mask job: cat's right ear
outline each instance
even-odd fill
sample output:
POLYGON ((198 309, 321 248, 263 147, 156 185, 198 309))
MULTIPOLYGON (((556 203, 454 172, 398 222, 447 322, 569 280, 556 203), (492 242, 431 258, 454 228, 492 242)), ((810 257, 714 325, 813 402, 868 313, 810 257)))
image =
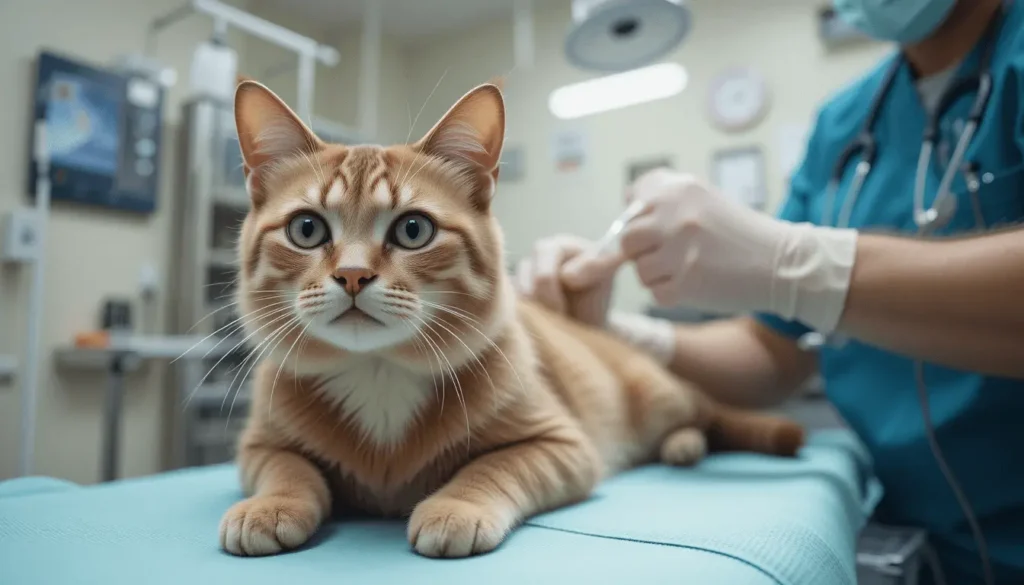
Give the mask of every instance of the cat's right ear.
POLYGON ((260 175, 281 159, 302 154, 311 154, 324 148, 324 144, 278 96, 260 83, 246 79, 238 85, 235 95, 235 120, 247 183, 254 206, 262 202, 260 175))

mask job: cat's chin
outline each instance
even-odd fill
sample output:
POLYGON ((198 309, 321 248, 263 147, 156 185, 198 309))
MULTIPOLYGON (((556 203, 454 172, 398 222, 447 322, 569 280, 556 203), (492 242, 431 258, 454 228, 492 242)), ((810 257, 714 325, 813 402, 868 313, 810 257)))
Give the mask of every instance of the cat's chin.
POLYGON ((343 316, 323 325, 310 327, 310 332, 318 338, 346 352, 359 353, 371 353, 384 351, 398 347, 411 341, 417 335, 412 328, 398 324, 387 324, 368 316, 343 316))

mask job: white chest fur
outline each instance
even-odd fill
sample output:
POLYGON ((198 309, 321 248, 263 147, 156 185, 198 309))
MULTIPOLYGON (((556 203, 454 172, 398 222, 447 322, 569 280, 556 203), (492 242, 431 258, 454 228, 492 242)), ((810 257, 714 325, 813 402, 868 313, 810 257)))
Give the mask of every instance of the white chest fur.
POLYGON ((433 391, 432 380, 378 358, 366 358, 355 363, 341 374, 333 376, 322 390, 325 396, 336 403, 342 410, 362 426, 368 438, 379 444, 390 444, 403 438, 410 424, 433 391))

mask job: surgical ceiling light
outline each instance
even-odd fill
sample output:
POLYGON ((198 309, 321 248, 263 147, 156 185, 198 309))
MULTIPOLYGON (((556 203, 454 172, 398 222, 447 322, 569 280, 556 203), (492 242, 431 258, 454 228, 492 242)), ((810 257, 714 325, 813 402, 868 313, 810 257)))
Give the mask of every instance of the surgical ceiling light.
POLYGON ((549 96, 549 108, 556 117, 563 119, 572 119, 671 97, 682 92, 688 81, 688 75, 684 67, 676 63, 662 63, 564 86, 557 89, 549 96))
POLYGON ((572 0, 573 25, 566 40, 565 49, 568 60, 574 65, 583 69, 610 72, 626 71, 656 62, 678 46, 689 32, 692 24, 692 15, 683 0, 572 0))

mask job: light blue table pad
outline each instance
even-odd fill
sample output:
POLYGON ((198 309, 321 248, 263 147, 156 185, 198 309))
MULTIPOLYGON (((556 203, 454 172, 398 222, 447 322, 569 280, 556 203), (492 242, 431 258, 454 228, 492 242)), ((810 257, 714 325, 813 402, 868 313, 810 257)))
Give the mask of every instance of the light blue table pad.
POLYGON ((603 584, 855 585, 855 539, 881 493, 862 447, 845 430, 816 433, 798 458, 790 460, 746 454, 716 454, 692 470, 649 466, 607 480, 587 502, 532 519, 494 553, 464 560, 431 560, 410 552, 402 522, 344 521, 328 524, 309 546, 289 554, 264 558, 235 558, 217 550, 217 527, 222 513, 241 496, 234 467, 220 466, 187 470, 88 487, 50 478, 26 478, 0 482, 0 585, 129 584, 186 585, 243 583, 247 585, 394 584, 603 584))

